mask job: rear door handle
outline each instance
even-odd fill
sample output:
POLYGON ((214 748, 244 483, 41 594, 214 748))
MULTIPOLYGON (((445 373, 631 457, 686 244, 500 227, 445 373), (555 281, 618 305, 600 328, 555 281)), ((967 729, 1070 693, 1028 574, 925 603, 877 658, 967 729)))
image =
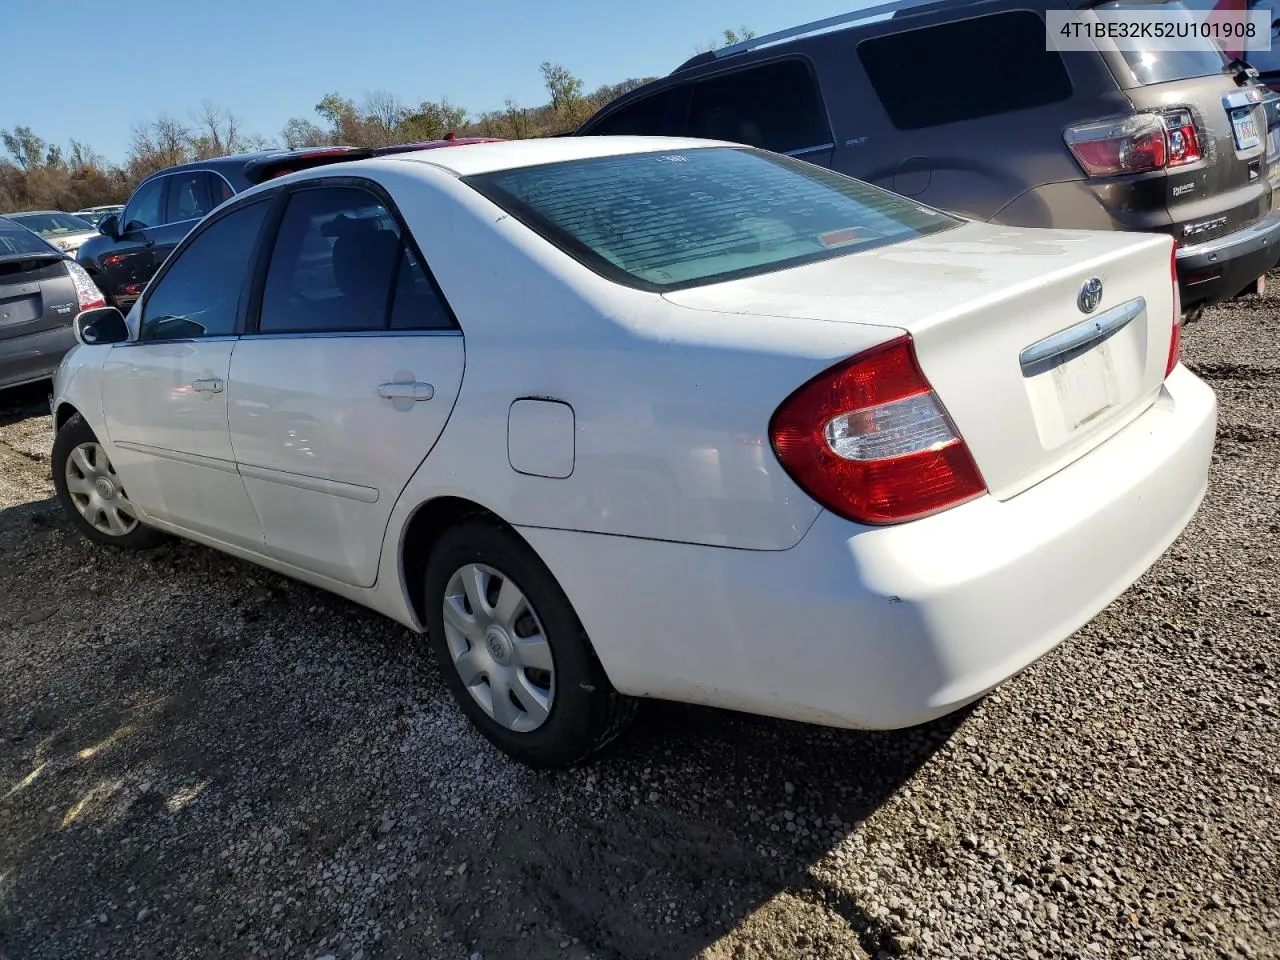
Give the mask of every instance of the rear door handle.
POLYGON ((209 378, 207 379, 200 379, 193 381, 192 385, 193 389, 197 392, 214 394, 223 392, 224 386, 224 380, 217 378, 209 378))
POLYGON ((386 382, 379 385, 377 391, 379 396, 386 399, 408 399, 416 401, 426 401, 432 399, 434 395, 434 388, 430 383, 410 381, 408 382, 386 382))

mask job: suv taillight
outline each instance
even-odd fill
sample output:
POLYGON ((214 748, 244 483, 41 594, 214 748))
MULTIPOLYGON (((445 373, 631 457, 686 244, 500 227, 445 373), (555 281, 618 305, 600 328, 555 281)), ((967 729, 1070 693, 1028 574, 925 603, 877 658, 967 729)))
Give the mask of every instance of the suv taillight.
POLYGON ((1175 238, 1171 254, 1170 265, 1173 290, 1173 312, 1171 336, 1165 374, 1166 378, 1170 375, 1180 360, 1182 319, 1179 282, 1176 257, 1178 244, 1175 238))
POLYGON ((1193 163, 1200 160, 1203 156, 1195 123, 1189 111, 1185 110, 1174 110, 1164 115, 1163 119, 1168 139, 1168 155, 1167 166, 1172 167, 1193 163))
POLYGON ((1163 114, 1147 113, 1072 126, 1064 132, 1064 139, 1085 172, 1091 176, 1110 176, 1147 172, 1193 163, 1203 158, 1197 128, 1191 113, 1184 109, 1176 109, 1163 114))
POLYGON ((82 311, 105 306, 106 302, 104 297, 86 270, 79 264, 73 261, 67 261, 67 267, 76 290, 78 301, 78 309, 82 311))
POLYGON ((982 495, 987 489, 972 456, 918 365, 911 336, 905 335, 841 362, 800 387, 777 409, 770 423, 770 436, 776 456, 793 479, 821 505, 847 519, 866 524, 887 524, 921 518, 982 495))

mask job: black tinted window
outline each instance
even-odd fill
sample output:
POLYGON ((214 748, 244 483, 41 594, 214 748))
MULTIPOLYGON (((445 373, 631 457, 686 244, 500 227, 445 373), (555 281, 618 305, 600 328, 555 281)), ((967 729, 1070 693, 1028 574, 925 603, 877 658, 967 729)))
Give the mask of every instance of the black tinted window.
POLYGON ((141 336, 143 340, 183 339, 235 334, 237 309, 242 288, 247 278, 255 241, 269 206, 268 201, 260 201, 222 217, 199 234, 175 256, 174 261, 148 292, 143 310, 141 336))
POLYGON ((142 185, 130 199, 120 219, 123 232, 155 226, 163 222, 162 204, 164 195, 165 178, 157 178, 142 185))
POLYGON ((1035 107, 1068 99, 1073 90, 1059 52, 1046 50, 1045 22, 1038 14, 1023 11, 991 15, 869 39, 858 45, 858 54, 872 84, 895 128, 917 129, 1035 107), (921 77, 933 77, 937 80, 922 86, 921 77))
POLYGON ((683 92, 683 87, 655 93, 618 110, 593 125, 585 132, 591 135, 624 135, 653 136, 679 134, 679 127, 673 125, 672 108, 678 92, 683 92))
POLYGON ((783 153, 831 144, 832 139, 817 87, 807 65, 791 59, 700 81, 693 89, 688 122, 688 135, 745 144, 783 153))
POLYGON ((398 226, 385 207, 371 194, 358 189, 333 187, 298 191, 290 197, 273 251, 264 292, 260 321, 261 332, 351 331, 384 329, 389 305, 392 281, 402 250, 398 226))
POLYGON ((211 211, 217 204, 212 189, 214 176, 205 170, 173 175, 170 179, 166 208, 165 222, 172 223, 201 218, 211 211))
POLYGON ((452 329, 455 325, 452 314, 439 293, 434 283, 419 263, 416 256, 408 245, 403 245, 397 269, 395 287, 389 326, 393 329, 452 329))

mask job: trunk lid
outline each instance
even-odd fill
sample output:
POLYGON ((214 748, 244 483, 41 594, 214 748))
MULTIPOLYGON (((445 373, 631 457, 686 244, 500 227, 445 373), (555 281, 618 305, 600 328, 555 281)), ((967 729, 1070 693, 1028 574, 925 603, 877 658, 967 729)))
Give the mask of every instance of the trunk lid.
POLYGON ((686 307, 728 313, 884 326, 887 340, 900 329, 912 334, 921 366, 972 453, 993 497, 1010 499, 1096 447, 1146 410, 1158 395, 1165 376, 1175 305, 1170 269, 1171 243, 1168 236, 1011 228, 970 223, 955 229, 895 245, 784 271, 664 294, 668 300, 686 307), (1083 291, 1095 278, 1102 285, 1099 303, 1087 314, 1079 304, 1083 291))
POLYGON ((0 341, 69 325, 78 310, 79 299, 63 258, 55 254, 21 254, 0 254, 0 341))

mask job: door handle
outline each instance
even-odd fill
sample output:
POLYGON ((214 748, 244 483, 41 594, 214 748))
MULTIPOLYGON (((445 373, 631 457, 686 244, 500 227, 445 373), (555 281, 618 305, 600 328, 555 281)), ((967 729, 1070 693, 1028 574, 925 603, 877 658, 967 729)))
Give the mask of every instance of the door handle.
POLYGON ((217 378, 210 378, 206 379, 199 379, 192 382, 191 386, 197 392, 214 394, 223 392, 224 386, 224 380, 217 378))
POLYGON ((408 399, 416 401, 424 401, 432 399, 434 395, 434 388, 430 383, 411 381, 409 382, 386 382, 379 385, 377 391, 379 397, 387 399, 408 399))

